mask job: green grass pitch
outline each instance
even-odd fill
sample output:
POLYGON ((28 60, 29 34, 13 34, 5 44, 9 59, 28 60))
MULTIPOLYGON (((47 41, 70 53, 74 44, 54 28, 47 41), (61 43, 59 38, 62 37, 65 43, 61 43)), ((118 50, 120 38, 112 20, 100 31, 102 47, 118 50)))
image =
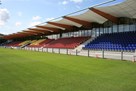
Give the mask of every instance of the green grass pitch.
POLYGON ((0 91, 136 91, 136 63, 134 63, 126 61, 121 61, 105 59, 99 59, 86 57, 56 54, 38 52, 34 52, 21 50, 6 49, 0 48, 0 91))

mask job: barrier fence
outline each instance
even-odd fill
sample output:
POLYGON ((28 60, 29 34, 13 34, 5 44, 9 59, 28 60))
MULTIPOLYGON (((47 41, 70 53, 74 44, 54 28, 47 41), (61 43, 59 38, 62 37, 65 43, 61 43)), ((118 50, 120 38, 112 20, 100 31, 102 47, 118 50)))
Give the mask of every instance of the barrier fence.
POLYGON ((100 58, 115 59, 120 60, 124 60, 135 61, 135 52, 128 52, 120 51, 122 52, 116 51, 110 51, 100 50, 102 51, 98 50, 100 51, 96 50, 81 50, 81 51, 70 49, 66 49, 52 48, 34 48, 26 47, 22 49, 34 51, 45 52, 54 53, 65 54, 69 55, 84 56, 93 57, 100 58))
MULTIPOLYGON (((79 50, 81 51, 70 49, 66 49, 52 48, 40 48, 28 47, 22 48, 12 47, 13 49, 28 50, 32 51, 45 52, 53 53, 64 54, 69 55, 84 56, 92 57, 101 58, 114 59, 121 60, 125 60, 132 61, 132 62, 136 61, 136 57, 135 52, 128 52, 120 51, 122 52, 118 51, 112 51, 98 50, 79 50)), ((4 47, 7 48, 12 48, 10 47, 4 47)))

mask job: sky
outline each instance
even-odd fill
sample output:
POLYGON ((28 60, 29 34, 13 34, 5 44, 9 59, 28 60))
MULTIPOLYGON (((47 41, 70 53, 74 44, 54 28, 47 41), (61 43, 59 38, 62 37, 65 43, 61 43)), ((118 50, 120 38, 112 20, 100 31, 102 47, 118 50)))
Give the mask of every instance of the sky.
MULTIPOLYGON (((0 33, 5 34, 10 34, 14 33, 21 32, 21 31, 34 26, 35 25, 45 22, 58 17, 63 16, 76 11, 93 6, 99 4, 103 2, 107 2, 109 0, 1 0, 0 11, 0 33)), ((120 3, 121 2, 125 0, 117 0, 111 3, 110 4, 120 3)))

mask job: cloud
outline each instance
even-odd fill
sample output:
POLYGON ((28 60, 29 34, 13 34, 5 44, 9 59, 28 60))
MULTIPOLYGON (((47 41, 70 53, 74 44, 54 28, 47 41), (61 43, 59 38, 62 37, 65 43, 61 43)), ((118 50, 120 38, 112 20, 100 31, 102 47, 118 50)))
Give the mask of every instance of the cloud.
POLYGON ((15 26, 21 26, 23 24, 21 22, 17 22, 16 21, 15 26))
POLYGON ((42 18, 39 16, 36 16, 32 17, 32 20, 40 20, 42 18))
POLYGON ((77 9, 81 9, 81 7, 77 5, 76 6, 77 9))
POLYGON ((49 21, 55 18, 47 18, 44 20, 49 21))
POLYGON ((59 3, 65 5, 68 4, 68 1, 62 1, 64 2, 61 2, 59 3))
POLYGON ((62 4, 64 5, 68 4, 68 1, 63 1, 62 4))
POLYGON ((65 0, 61 2, 58 3, 61 5, 65 5, 71 2, 78 3, 82 3, 84 1, 82 0, 65 0))
POLYGON ((31 27, 39 24, 43 22, 38 21, 36 22, 31 22, 29 25, 29 27, 31 27))
POLYGON ((22 12, 17 12, 17 15, 21 17, 22 16, 22 12))
POLYGON ((59 2, 59 5, 65 5, 69 3, 69 1, 67 0, 63 0, 65 1, 59 2))
POLYGON ((70 0, 71 2, 78 3, 82 3, 84 1, 82 0, 70 0))
POLYGON ((7 21, 10 17, 9 16, 9 11, 5 8, 1 9, 0 10, 0 26, 4 26, 7 21))

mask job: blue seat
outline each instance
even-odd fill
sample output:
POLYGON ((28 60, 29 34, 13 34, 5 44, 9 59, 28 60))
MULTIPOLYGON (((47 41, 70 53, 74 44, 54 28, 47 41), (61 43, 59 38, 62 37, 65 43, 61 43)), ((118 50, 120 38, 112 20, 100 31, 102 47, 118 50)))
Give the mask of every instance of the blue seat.
POLYGON ((107 34, 103 34, 99 36, 92 41, 86 45, 85 46, 86 49, 92 49, 99 50, 103 49, 108 50, 115 50, 115 51, 117 50, 122 51, 120 50, 127 51, 134 51, 136 48, 136 42, 135 38, 136 32, 132 32, 133 31, 129 32, 125 32, 115 33, 107 34))

